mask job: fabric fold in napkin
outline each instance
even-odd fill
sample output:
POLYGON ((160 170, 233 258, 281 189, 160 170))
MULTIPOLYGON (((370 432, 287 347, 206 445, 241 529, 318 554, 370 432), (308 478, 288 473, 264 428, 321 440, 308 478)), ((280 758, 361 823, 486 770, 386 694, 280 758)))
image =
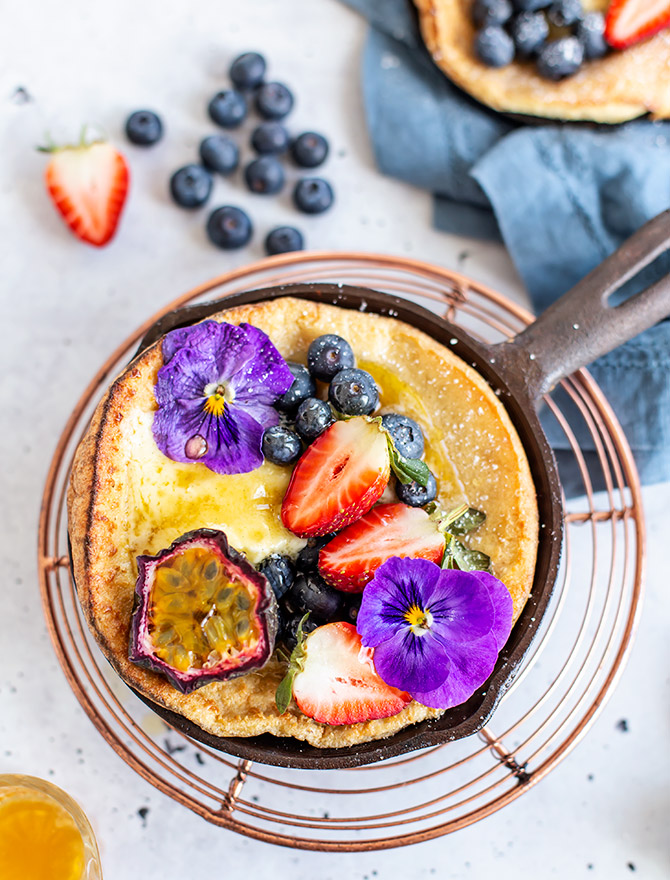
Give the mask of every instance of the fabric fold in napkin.
MULTIPOLYGON (((410 0, 342 0, 365 16, 371 24, 363 55, 362 86, 369 130, 379 170, 434 193, 434 224, 443 231, 479 238, 504 241, 539 313, 599 263, 647 220, 670 206, 670 123, 642 120, 615 127, 553 123, 522 125, 477 103, 453 85, 433 63, 420 38, 416 15, 410 0)), ((670 480, 670 320, 666 320, 588 367, 612 405, 632 447, 643 482, 670 480)), ((545 415, 544 424, 558 457, 567 494, 582 494, 584 481, 568 462, 574 463, 566 436, 553 419, 545 415)), ((629 294, 670 271, 670 259, 667 254, 625 288, 629 294)), ((596 446, 585 424, 577 437, 594 473, 599 473, 596 446)))

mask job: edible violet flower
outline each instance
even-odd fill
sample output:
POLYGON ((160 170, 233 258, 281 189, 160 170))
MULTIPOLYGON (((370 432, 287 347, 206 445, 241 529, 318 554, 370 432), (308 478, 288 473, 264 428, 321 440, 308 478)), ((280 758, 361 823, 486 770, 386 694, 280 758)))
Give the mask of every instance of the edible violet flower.
POLYGON ((357 620, 357 628, 364 646, 374 648, 374 663, 377 673, 387 684, 407 691, 418 702, 432 708, 445 709, 465 702, 486 680, 493 670, 499 653, 511 630, 513 606, 511 595, 503 583, 488 573, 481 571, 444 570, 429 560, 392 557, 377 569, 375 576, 365 587, 357 620))
POLYGON ((209 320, 192 326, 171 331, 162 342, 163 365, 158 372, 154 393, 158 408, 153 421, 153 434, 159 449, 172 460, 180 462, 200 462, 219 474, 247 473, 263 464, 261 441, 265 429, 278 423, 278 415, 272 404, 288 390, 294 378, 285 362, 266 334, 249 324, 233 325, 209 320))

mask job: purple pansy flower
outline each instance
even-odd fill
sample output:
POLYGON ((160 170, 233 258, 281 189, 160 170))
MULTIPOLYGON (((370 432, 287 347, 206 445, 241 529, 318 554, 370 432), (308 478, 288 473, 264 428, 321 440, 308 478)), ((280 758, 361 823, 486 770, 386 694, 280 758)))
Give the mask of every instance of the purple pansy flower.
POLYGON ((379 567, 374 577, 365 587, 357 620, 357 629, 365 646, 374 648, 374 664, 378 674, 387 684, 407 691, 415 700, 429 707, 444 709, 463 703, 484 683, 493 670, 499 653, 511 630, 513 606, 511 595, 503 583, 488 573, 481 571, 444 570, 429 560, 392 557, 379 567))
POLYGON ((278 415, 272 404, 287 391, 294 379, 285 362, 266 334, 249 324, 234 325, 208 320, 190 327, 177 329, 167 334, 162 343, 163 365, 158 372, 155 393, 158 409, 154 417, 153 432, 157 445, 166 456, 178 462, 201 462, 215 472, 225 474, 246 473, 262 465, 261 443, 264 430, 278 423, 278 415))

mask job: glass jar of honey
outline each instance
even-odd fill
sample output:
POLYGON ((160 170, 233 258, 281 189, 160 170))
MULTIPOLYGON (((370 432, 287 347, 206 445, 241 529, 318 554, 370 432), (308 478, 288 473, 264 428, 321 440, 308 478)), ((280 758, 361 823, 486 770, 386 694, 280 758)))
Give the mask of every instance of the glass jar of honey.
POLYGON ((90 823, 77 803, 63 791, 54 785, 35 777, 11 774, 0 776, 0 877, 4 880, 102 880, 98 848, 90 823))

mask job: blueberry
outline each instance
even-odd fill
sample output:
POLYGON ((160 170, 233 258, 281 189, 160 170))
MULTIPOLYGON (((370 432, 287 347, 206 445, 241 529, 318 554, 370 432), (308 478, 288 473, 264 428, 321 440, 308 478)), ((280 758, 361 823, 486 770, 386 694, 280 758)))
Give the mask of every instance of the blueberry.
POLYGON ((317 379, 327 382, 343 369, 354 366, 355 362, 353 350, 346 340, 335 334, 325 334, 314 339, 308 348, 307 359, 308 367, 312 375, 317 379))
POLYGON ((233 206, 222 206, 211 213, 207 222, 207 234, 212 243, 223 249, 235 249, 246 245, 252 236, 253 228, 248 215, 242 210, 233 206))
POLYGON ((229 75, 234 85, 241 89, 250 89, 260 85, 265 74, 266 68, 266 63, 264 57, 258 53, 254 52, 249 52, 241 55, 234 60, 230 68, 229 75))
POLYGON ((549 27, 545 16, 540 12, 527 12, 517 15, 513 22, 510 29, 517 51, 521 56, 528 57, 538 52, 547 40, 549 33, 549 27))
MULTIPOLYGON (((298 627, 305 613, 301 614, 289 614, 284 621, 283 632, 283 640, 288 649, 292 650, 296 647, 298 627)), ((310 616, 303 624, 303 633, 306 635, 314 631, 320 624, 310 616)))
POLYGON ((297 137, 293 142, 291 146, 291 155, 298 166, 311 168, 316 167, 322 164, 325 160, 328 154, 329 148, 328 142, 322 135, 315 132, 305 132, 297 137))
POLYGON ((276 425, 265 430, 262 439, 262 452, 264 457, 272 463, 283 465, 293 463, 300 457, 302 450, 302 445, 299 437, 295 432, 284 426, 276 425))
POLYGON ((584 14, 581 0, 555 0, 549 8, 548 13, 549 21, 557 27, 569 27, 578 23, 582 18, 584 14))
POLYGON ((143 146, 149 146, 155 144, 161 139, 163 132, 163 128, 161 120, 155 112, 148 110, 140 110, 132 113, 128 118, 126 122, 125 130, 127 137, 133 144, 143 146))
POLYGON ((291 111, 294 101, 293 95, 287 87, 281 83, 277 82, 272 82, 261 85, 256 94, 255 104, 258 112, 263 118, 270 119, 282 119, 291 111))
POLYGON ((321 178, 303 178, 296 183, 293 194, 294 202, 297 208, 305 213, 314 214, 322 213, 330 208, 334 200, 334 194, 332 188, 328 182, 321 178))
POLYGON ((288 391, 276 401, 275 407, 284 412, 291 413, 295 411, 302 402, 308 398, 316 396, 316 385, 306 366, 297 363, 288 361, 287 365, 294 378, 293 382, 288 391))
POLYGON ((295 580, 295 571, 292 563, 289 557, 277 554, 272 554, 264 559, 257 568, 268 580, 278 600, 285 595, 295 580))
POLYGON ((251 146, 258 153, 263 155, 268 154, 280 154, 286 151, 288 148, 290 140, 287 129, 279 122, 275 121, 266 121, 258 125, 253 131, 251 137, 251 146))
POLYGON ((331 403, 338 412, 348 415, 362 415, 371 413, 376 407, 379 400, 378 389, 372 376, 366 371, 355 368, 347 368, 339 372, 330 383, 328 396, 331 403))
POLYGON ((557 81, 573 74, 578 70, 584 60, 584 49, 577 37, 571 36, 549 42, 543 47, 538 56, 537 67, 539 74, 548 79, 557 81))
POLYGON ((362 594, 346 594, 344 600, 344 604, 341 610, 341 616, 347 621, 351 623, 356 624, 357 619, 361 604, 362 594))
POLYGON ((395 413, 389 413, 382 416, 382 425, 390 434, 396 449, 403 456, 410 459, 419 459, 424 453, 424 437, 420 426, 413 420, 406 416, 395 413))
POLYGON ((551 5, 552 0, 512 0, 515 10, 523 12, 524 11, 533 11, 546 8, 551 5))
POLYGON ((304 613, 308 611, 317 618, 323 621, 327 621, 333 618, 339 611, 342 604, 342 594, 329 585, 317 572, 298 574, 291 586, 289 596, 291 604, 296 607, 298 613, 304 613))
POLYGON ((232 139, 224 135, 211 135, 204 138, 199 145, 199 155, 204 166, 213 172, 217 172, 223 175, 229 175, 235 171, 239 162, 239 149, 232 139))
POLYGON ((437 487, 436 480, 431 472, 425 488, 415 481, 406 484, 396 481, 396 494, 399 500, 405 504, 412 507, 422 507, 435 499, 437 494, 437 487))
POLYGON ((483 27, 487 25, 501 25, 506 23, 512 15, 513 10, 510 0, 475 0, 472 9, 472 17, 474 24, 478 27, 483 27))
POLYGON ((253 193, 269 195, 278 193, 283 187, 285 179, 283 168, 278 160, 272 156, 263 156, 250 162, 245 169, 245 179, 248 187, 253 193))
POLYGON ((300 552, 296 560, 296 567, 299 571, 308 572, 317 570, 320 550, 335 536, 331 534, 325 536, 309 539, 307 544, 300 552))
POLYGON ((235 90, 229 89, 217 93, 210 101, 208 107, 208 112, 211 119, 217 124, 225 128, 234 128, 240 125, 247 115, 247 104, 243 95, 239 92, 235 90))
POLYGON ((304 249, 304 240, 300 231, 293 227, 287 226, 282 226, 274 229, 269 232, 265 240, 265 247, 267 255, 274 255, 289 252, 298 251, 304 249))
POLYGON ((329 403, 316 398, 309 398, 300 404, 296 415, 295 426, 300 436, 308 443, 314 440, 335 421, 329 403))
POLYGON ((170 190, 173 200, 182 207, 189 208, 196 208, 204 204, 211 194, 213 183, 211 174, 203 166, 196 164, 189 164, 175 171, 170 179, 170 190))
POLYGON ((490 25, 484 28, 476 35, 474 47, 477 56, 486 66, 497 68, 505 66, 513 60, 515 51, 513 39, 500 26, 490 25))
POLYGON ((577 36, 583 46, 585 58, 591 60, 604 56, 608 50, 608 45, 604 37, 605 21, 603 14, 599 12, 591 12, 584 16, 583 20, 578 23, 577 30, 577 36))

